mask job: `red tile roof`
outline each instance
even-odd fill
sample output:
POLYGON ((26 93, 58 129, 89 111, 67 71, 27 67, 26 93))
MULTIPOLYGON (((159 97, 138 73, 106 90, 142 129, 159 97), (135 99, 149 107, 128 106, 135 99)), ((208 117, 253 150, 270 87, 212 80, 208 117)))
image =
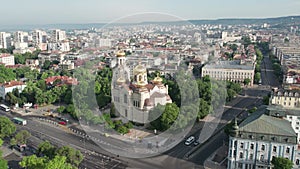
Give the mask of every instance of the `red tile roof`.
POLYGON ((12 81, 8 82, 0 84, 0 85, 5 87, 6 88, 16 86, 24 85, 24 83, 20 81, 12 81))
POLYGON ((75 78, 70 77, 66 76, 53 76, 51 77, 50 77, 46 79, 45 80, 46 84, 48 85, 52 85, 53 83, 54 82, 58 80, 61 82, 57 85, 67 84, 65 85, 77 85, 78 83, 77 79, 75 78))

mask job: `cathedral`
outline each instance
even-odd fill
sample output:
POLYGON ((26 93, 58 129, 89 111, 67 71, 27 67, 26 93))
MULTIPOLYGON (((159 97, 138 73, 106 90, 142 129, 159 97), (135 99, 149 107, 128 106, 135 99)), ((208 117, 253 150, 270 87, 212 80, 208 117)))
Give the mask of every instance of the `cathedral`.
MULTIPOLYGON (((147 71, 145 67, 139 63, 133 70, 131 78, 130 74, 129 69, 126 65, 126 56, 124 52, 120 51, 116 54, 117 60, 117 65, 113 68, 112 91, 112 101, 117 111, 125 123, 127 121, 132 121, 138 123, 145 124, 149 123, 149 111, 155 107, 158 104, 164 105, 168 103, 173 103, 168 93, 168 86, 166 86, 162 83, 162 79, 158 76, 152 81, 148 83, 147 75, 147 71)), ((150 121, 155 120, 154 118, 150 121)))

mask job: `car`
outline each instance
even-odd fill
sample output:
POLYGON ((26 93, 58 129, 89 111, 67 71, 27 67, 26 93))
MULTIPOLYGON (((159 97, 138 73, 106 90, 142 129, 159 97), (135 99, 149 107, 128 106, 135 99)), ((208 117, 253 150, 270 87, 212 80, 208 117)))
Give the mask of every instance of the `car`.
POLYGON ((196 146, 200 144, 199 140, 197 140, 194 142, 194 146, 196 146))
POLYGON ((66 125, 68 124, 64 121, 60 121, 59 124, 62 125, 66 125))
POLYGON ((188 146, 192 144, 195 140, 195 137, 193 136, 191 136, 187 138, 184 144, 188 146))

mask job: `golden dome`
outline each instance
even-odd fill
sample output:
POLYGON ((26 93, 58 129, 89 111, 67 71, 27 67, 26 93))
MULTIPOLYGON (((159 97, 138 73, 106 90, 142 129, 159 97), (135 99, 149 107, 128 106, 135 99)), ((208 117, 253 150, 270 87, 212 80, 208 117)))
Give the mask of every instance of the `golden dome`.
POLYGON ((126 56, 125 52, 120 50, 120 51, 117 52, 116 56, 119 57, 125 57, 126 56))
POLYGON ((157 73, 157 77, 154 78, 153 82, 154 84, 158 84, 162 82, 164 80, 160 77, 159 76, 157 73))
POLYGON ((146 82, 142 81, 141 82, 137 82, 137 87, 139 88, 144 87, 148 84, 146 82))
POLYGON ((117 79, 117 84, 120 85, 124 84, 126 81, 123 77, 121 77, 117 79))
POLYGON ((140 64, 136 66, 133 71, 133 75, 134 73, 135 75, 141 73, 146 73, 147 70, 146 69, 143 65, 140 64))

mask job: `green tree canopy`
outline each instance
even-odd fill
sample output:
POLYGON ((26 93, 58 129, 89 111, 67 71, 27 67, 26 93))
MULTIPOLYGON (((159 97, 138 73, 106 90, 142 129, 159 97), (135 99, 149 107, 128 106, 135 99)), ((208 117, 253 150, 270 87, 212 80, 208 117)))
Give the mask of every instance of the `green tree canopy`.
POLYGON ((274 169, 292 169, 293 167, 293 162, 290 160, 286 158, 280 157, 273 157, 272 161, 270 162, 274 165, 274 169))
MULTIPOLYGON (((2 153, 0 150, 0 168, 3 169, 1 168, 5 169, 8 168, 7 165, 7 161, 2 158, 2 153)), ((1 140, 0 138, 0 148, 2 146, 3 142, 2 138, 1 140)))
POLYGON ((0 138, 8 137, 15 133, 16 131, 16 127, 14 123, 8 118, 3 116, 2 116, 0 118, 0 138))
POLYGON ((19 144, 26 144, 28 139, 32 136, 31 135, 27 130, 23 130, 19 131, 15 136, 15 139, 18 145, 19 144))
POLYGON ((177 118, 179 113, 179 109, 175 103, 169 103, 164 106, 160 105, 157 105, 154 109, 150 111, 150 115, 157 115, 161 113, 162 112, 161 116, 155 120, 150 123, 152 126, 154 128, 161 131, 164 131, 170 128, 170 127, 174 122, 177 118))
POLYGON ((63 156, 67 157, 66 158, 66 162, 71 164, 77 167, 78 167, 82 160, 83 160, 83 156, 79 150, 76 150, 68 146, 64 146, 60 148, 56 151, 56 155, 63 156))
POLYGON ((16 79, 16 75, 13 71, 13 69, 8 68, 7 69, 4 65, 0 64, 0 83, 8 82, 13 80, 16 79))
POLYGON ((56 149, 50 142, 46 141, 44 142, 39 144, 37 151, 37 152, 39 155, 43 155, 51 159, 55 156, 55 153, 56 149))

